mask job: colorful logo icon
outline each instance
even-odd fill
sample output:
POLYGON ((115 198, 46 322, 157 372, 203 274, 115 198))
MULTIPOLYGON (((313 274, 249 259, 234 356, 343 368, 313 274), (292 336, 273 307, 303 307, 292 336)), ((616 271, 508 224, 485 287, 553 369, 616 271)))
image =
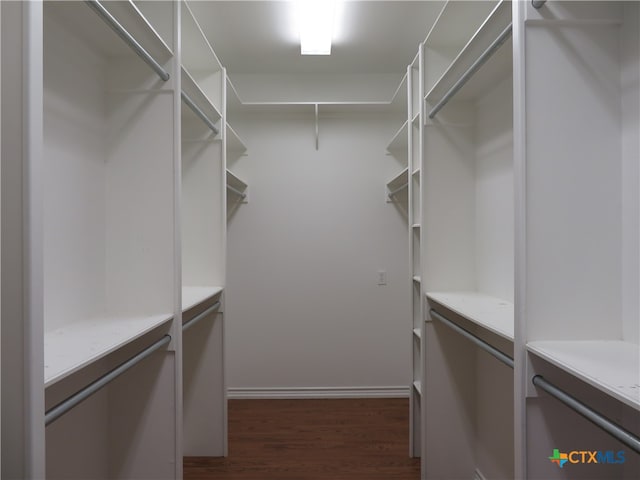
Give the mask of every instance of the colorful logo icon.
POLYGON ((558 449, 553 449, 553 455, 548 457, 551 462, 556 464, 560 469, 568 462, 571 464, 610 464, 621 464, 625 463, 625 451, 600 451, 578 450, 571 451, 567 453, 562 452, 558 449))
POLYGON ((568 454, 566 453, 561 453, 558 448, 553 450, 553 455, 549 457, 548 458, 552 461, 550 462, 555 463, 561 468, 563 468, 564 464, 568 462, 568 454))

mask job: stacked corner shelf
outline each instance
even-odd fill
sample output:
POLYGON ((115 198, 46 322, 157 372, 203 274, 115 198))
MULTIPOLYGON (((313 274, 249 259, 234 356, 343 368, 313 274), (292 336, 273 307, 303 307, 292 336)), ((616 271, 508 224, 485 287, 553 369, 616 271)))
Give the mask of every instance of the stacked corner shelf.
POLYGON ((394 197, 399 196, 405 195, 408 190, 409 178, 408 172, 408 168, 406 168, 397 175, 386 184, 388 201, 393 201, 394 197))
POLYGON ((407 103, 407 76, 405 75, 400 82, 393 96, 389 105, 393 120, 399 127, 387 145, 386 149, 388 155, 394 159, 402 170, 386 184, 387 202, 395 202, 403 214, 407 214, 406 209, 406 205, 408 198, 408 185, 409 181, 408 168, 408 126, 407 103))
POLYGON ((412 279, 410 289, 412 310, 410 327, 412 332, 411 339, 412 370, 411 374, 412 386, 410 390, 410 456, 422 458, 423 465, 425 460, 422 450, 424 431, 422 427, 424 406, 423 375, 424 351, 424 338, 422 334, 424 322, 422 272, 422 230, 414 227, 422 225, 422 210, 421 205, 422 191, 423 134, 421 129, 424 102, 422 100, 424 86, 423 79, 423 59, 422 44, 411 64, 407 65, 407 120, 408 168, 407 172, 409 211, 408 225, 410 274, 412 279), (416 335, 417 330, 420 334, 416 335))
POLYGON ((227 115, 229 119, 226 123, 225 141, 226 141, 227 170, 226 175, 226 189, 231 194, 227 196, 227 215, 229 219, 237 207, 243 203, 248 203, 248 184, 239 178, 232 170, 236 168, 236 165, 241 158, 247 155, 247 147, 239 135, 231 125, 232 116, 236 113, 241 110, 242 103, 235 87, 227 76, 226 83, 226 105, 227 115))
POLYGON ((387 146, 386 151, 391 155, 397 156, 399 160, 403 160, 406 158, 408 147, 407 141, 408 135, 408 125, 409 123, 407 119, 395 134, 387 146))

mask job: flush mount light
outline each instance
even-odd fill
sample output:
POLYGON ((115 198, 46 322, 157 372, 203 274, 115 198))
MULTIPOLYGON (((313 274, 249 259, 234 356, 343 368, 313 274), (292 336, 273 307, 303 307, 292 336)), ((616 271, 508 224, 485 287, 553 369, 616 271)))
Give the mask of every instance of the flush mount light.
POLYGON ((297 0, 298 20, 301 48, 301 55, 331 55, 331 46, 336 18, 338 0, 297 0))

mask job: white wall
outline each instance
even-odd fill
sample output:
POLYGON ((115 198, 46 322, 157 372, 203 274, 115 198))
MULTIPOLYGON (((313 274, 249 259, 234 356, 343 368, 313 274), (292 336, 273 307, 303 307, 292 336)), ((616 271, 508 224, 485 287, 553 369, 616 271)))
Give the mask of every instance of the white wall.
POLYGON ((313 114, 253 114, 235 121, 236 129, 248 146, 249 155, 230 167, 249 184, 249 203, 241 206, 230 219, 228 235, 228 286, 226 295, 228 380, 231 395, 238 394, 238 389, 256 390, 261 393, 274 388, 288 392, 309 387, 332 389, 406 387, 410 382, 410 360, 411 324, 409 293, 407 222, 392 204, 385 202, 385 183, 400 170, 396 161, 383 152, 395 129, 387 117, 372 113, 320 119, 320 149, 315 151, 313 114), (388 286, 377 286, 378 272, 381 268, 388 271, 388 286))

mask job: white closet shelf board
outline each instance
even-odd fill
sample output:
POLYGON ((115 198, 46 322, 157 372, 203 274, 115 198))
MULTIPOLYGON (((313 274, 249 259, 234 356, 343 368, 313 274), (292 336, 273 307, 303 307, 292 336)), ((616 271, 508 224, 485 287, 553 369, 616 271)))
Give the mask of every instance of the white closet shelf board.
POLYGON ((388 113, 390 106, 390 102, 315 102, 306 101, 302 102, 250 102, 242 103, 242 110, 247 112, 272 113, 303 113, 315 115, 315 106, 318 105, 319 115, 325 115, 351 113, 388 113))
POLYGON ((231 126, 227 122, 226 126, 227 144, 227 150, 231 152, 242 154, 242 153, 246 152, 247 149, 244 143, 240 137, 231 126))
MULTIPOLYGON (((181 69, 181 75, 182 89, 202 111, 213 123, 219 122, 222 117, 221 113, 209 98, 202 90, 187 69, 183 66, 181 69)), ((182 109, 183 112, 187 111, 192 112, 187 106, 183 104, 182 109)))
POLYGON ((407 105, 408 107, 407 98, 407 74, 405 73, 390 102, 390 106, 393 111, 404 112, 406 113, 407 105))
POLYGON ((242 102, 234 85, 228 77, 226 78, 227 85, 227 113, 231 112, 235 112, 239 110, 242 106, 242 102))
POLYGON ((414 229, 420 229, 421 227, 421 225, 416 223, 417 224, 413 224, 412 227, 414 229))
POLYGON ((219 287, 211 286, 213 287, 191 286, 182 286, 182 311, 184 312, 198 305, 207 300, 220 295, 223 291, 223 287, 219 287))
MULTIPOLYGON (((52 15, 64 25, 68 25, 70 29, 76 31, 91 44, 96 46, 103 55, 110 56, 120 56, 135 55, 128 45, 102 20, 96 12, 82 2, 44 2, 45 15, 52 15)), ((173 56, 173 52, 146 19, 135 5, 130 0, 121 2, 102 2, 103 5, 155 60, 162 64, 173 56)))
POLYGON ((417 283, 421 283, 421 277, 419 276, 414 276, 413 279, 413 281, 417 283))
MULTIPOLYGON (((398 152, 403 153, 408 151, 408 120, 403 123, 403 124, 395 134, 385 149, 390 153, 398 152)), ((406 156, 402 160, 406 160, 406 156)))
POLYGON ((421 170, 420 171, 420 167, 418 167, 412 172, 412 176, 416 177, 416 181, 420 181, 419 175, 421 170))
POLYGON ((452 58, 457 55, 472 36, 479 28, 483 19, 487 18, 491 13, 493 9, 501 3, 510 3, 503 0, 483 1, 471 1, 449 0, 445 4, 424 41, 425 47, 451 52, 452 58))
POLYGON ((226 181, 228 186, 230 186, 240 191, 244 191, 248 186, 248 184, 243 181, 229 170, 227 169, 226 171, 227 175, 227 179, 226 181))
POLYGON ((181 63, 193 72, 207 72, 209 74, 222 71, 223 67, 212 47, 194 16, 187 2, 181 2, 182 8, 181 14, 182 56, 181 63))
POLYGON ((389 191, 393 191, 402 187, 408 184, 409 179, 408 174, 408 168, 403 169, 403 170, 387 183, 387 187, 389 191))
POLYGON ((45 388, 100 359, 156 328, 172 320, 173 314, 148 316, 122 317, 114 318, 110 317, 96 318, 81 322, 73 323, 46 333, 44 337, 44 349, 45 363, 44 372, 45 388))
POLYGON ((414 382, 413 383, 413 387, 419 395, 422 395, 422 392, 421 381, 416 381, 414 382))
POLYGON ((419 339, 421 338, 421 330, 420 328, 416 328, 414 329, 413 330, 413 335, 419 339))
MULTIPOLYGON (((478 58, 499 36, 511 23, 511 3, 502 1, 498 4, 491 14, 460 52, 425 97, 427 104, 434 105, 440 101, 451 88, 473 64, 478 58)), ((477 98, 496 84, 498 80, 508 75, 512 67, 512 44, 509 38, 474 75, 462 89, 457 93, 455 98, 459 100, 467 100, 477 98)))
POLYGON ((335 114, 339 115, 347 113, 388 113, 390 106, 390 102, 327 102, 325 103, 318 103, 319 111, 319 116, 335 115, 335 114))
POLYGON ((514 304, 511 302, 475 292, 427 292, 426 296, 430 300, 441 305, 468 320, 495 334, 508 340, 513 342, 514 336, 514 304))
POLYGON ((528 351, 569 373, 610 396, 640 411, 640 346, 628 342, 611 340, 600 340, 596 341, 535 341, 527 344, 528 351))

